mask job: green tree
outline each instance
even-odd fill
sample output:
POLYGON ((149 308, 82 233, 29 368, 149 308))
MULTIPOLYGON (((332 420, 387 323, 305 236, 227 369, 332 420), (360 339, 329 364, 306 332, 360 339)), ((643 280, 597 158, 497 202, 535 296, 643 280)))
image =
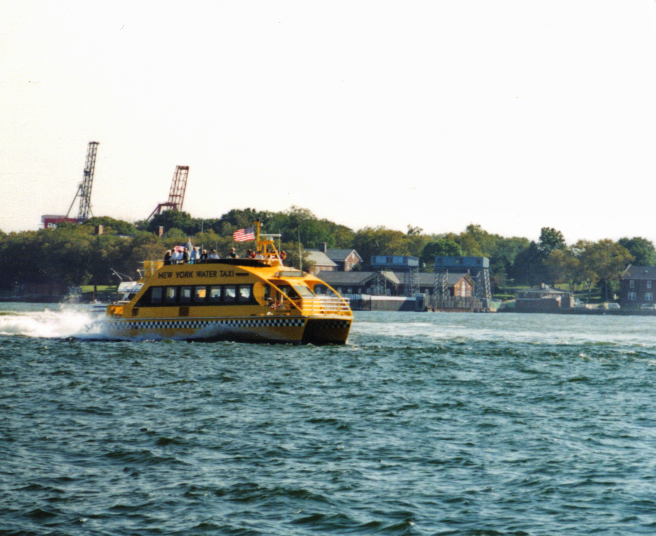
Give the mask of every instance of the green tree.
POLYGON ((91 257, 89 263, 89 270, 91 274, 90 284, 98 285, 116 283, 116 278, 113 271, 124 272, 132 250, 133 241, 119 236, 111 236, 101 235, 95 236, 91 244, 91 257))
POLYGON ((20 233, 13 233, 2 241, 0 252, 0 276, 16 283, 53 283, 66 286, 86 284, 91 278, 92 243, 94 239, 92 228, 77 225, 20 233))
POLYGON ((634 258, 633 263, 639 266, 652 266, 656 265, 656 249, 653 243, 646 238, 638 237, 631 238, 621 238, 618 242, 620 245, 627 249, 634 258))
POLYGON ((410 236, 421 236, 423 233, 423 229, 418 227, 415 227, 409 224, 408 226, 407 235, 410 236))
POLYGON ((553 228, 543 227, 541 233, 538 244, 538 250, 545 261, 551 252, 557 249, 566 249, 566 242, 563 233, 553 228))
POLYGON ((462 248, 474 252, 473 254, 468 254, 468 256, 476 256, 491 257, 496 249, 496 243, 500 237, 485 231, 479 224, 469 224, 464 232, 461 236, 463 240, 463 244, 468 244, 462 248))
POLYGON ((557 283, 568 283, 570 290, 574 290, 576 284, 581 283, 579 266, 580 261, 571 249, 553 249, 544 262, 549 279, 554 285, 557 283))
POLYGON ((528 248, 530 243, 528 239, 516 237, 506 238, 500 237, 496 242, 494 250, 490 256, 490 263, 491 281, 495 289, 508 284, 508 280, 511 276, 515 260, 520 253, 528 248))
POLYGON ((539 242, 531 241, 526 248, 518 252, 514 260, 511 272, 513 279, 518 283, 527 283, 533 286, 543 283, 553 282, 549 269, 547 268, 546 261, 552 251, 565 249, 567 247, 564 237, 561 232, 549 227, 542 227, 539 242))
POLYGON ((593 242, 580 241, 575 244, 576 251, 580 251, 578 257, 584 280, 591 281, 599 281, 602 293, 602 299, 606 300, 610 298, 613 283, 619 280, 621 274, 633 259, 630 253, 626 248, 615 242, 609 239, 605 239, 592 243, 593 242))
MULTIPOLYGON (((268 212, 258 211, 254 209, 248 208, 246 209, 233 209, 216 220, 216 224, 219 228, 212 227, 215 232, 222 235, 221 230, 224 230, 225 235, 227 230, 230 234, 239 229, 246 228, 252 225, 255 221, 259 221, 264 224, 267 220, 271 218, 272 213, 268 212)), ((269 232, 274 232, 270 230, 269 232)))
POLYGON ((392 230, 380 226, 375 228, 367 227, 356 232, 353 242, 353 247, 361 256, 365 264, 369 264, 373 255, 409 255, 407 235, 400 231, 392 230))
POLYGON ((125 265, 125 273, 134 279, 138 278, 138 270, 143 267, 143 262, 149 260, 162 260, 166 249, 161 241, 162 240, 150 233, 145 232, 141 232, 136 235, 132 241, 130 254, 125 265))
POLYGON ((167 243, 173 242, 175 244, 183 244, 187 242, 188 234, 178 228, 171 228, 164 233, 163 237, 167 243))
POLYGON ((135 234, 137 230, 134 224, 124 221, 115 219, 110 217, 105 216, 103 217, 94 217, 85 221, 83 225, 95 228, 101 224, 103 227, 103 234, 108 234, 131 235, 135 234))
POLYGON ((354 231, 347 227, 327 220, 318 219, 310 210, 293 206, 289 209, 281 212, 256 211, 252 209, 240 210, 232 210, 217 220, 205 220, 219 236, 231 236, 236 230, 251 226, 255 221, 259 221, 263 233, 281 234, 281 242, 301 242, 304 247, 313 248, 318 247, 320 243, 325 242, 329 248, 347 248, 352 247, 352 242, 355 235, 354 231))
POLYGON ((294 206, 284 213, 287 219, 282 239, 290 241, 299 240, 306 247, 314 248, 327 237, 319 221, 311 211, 294 206))
POLYGON ((426 244, 423 249, 420 256, 421 263, 427 267, 431 267, 434 266, 435 258, 437 256, 444 256, 453 257, 460 256, 460 246, 452 240, 447 238, 441 238, 439 240, 426 244))
POLYGON ((545 281, 547 277, 544 270, 544 258, 535 241, 530 241, 528 247, 518 253, 514 260, 510 276, 514 279, 515 283, 535 286, 545 281))
POLYGON ((156 234, 160 226, 163 227, 165 232, 173 228, 181 229, 185 234, 194 234, 196 226, 196 223, 187 212, 174 210, 167 210, 152 217, 148 225, 148 231, 156 234))
POLYGON ((461 256, 478 257, 483 257, 484 255, 483 251, 475 235, 465 232, 458 235, 448 234, 447 237, 451 239, 460 246, 461 256))

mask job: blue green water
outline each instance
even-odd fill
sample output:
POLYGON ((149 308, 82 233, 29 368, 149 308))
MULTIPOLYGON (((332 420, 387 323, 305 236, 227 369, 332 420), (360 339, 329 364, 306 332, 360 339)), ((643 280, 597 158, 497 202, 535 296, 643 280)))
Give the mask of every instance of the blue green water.
POLYGON ((347 346, 333 347, 166 342, 109 342, 102 340, 102 325, 83 310, 44 310, 43 306, 13 305, 0 314, 0 533, 6 535, 308 535, 313 534, 457 535, 656 534, 656 319, 649 317, 580 317, 504 314, 358 313, 347 346))

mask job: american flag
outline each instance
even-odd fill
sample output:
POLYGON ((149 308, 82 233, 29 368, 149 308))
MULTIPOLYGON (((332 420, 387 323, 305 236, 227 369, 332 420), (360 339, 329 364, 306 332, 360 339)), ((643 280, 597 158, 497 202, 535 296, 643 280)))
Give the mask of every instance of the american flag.
POLYGON ((241 242, 246 241, 255 240, 254 227, 248 227, 250 228, 241 229, 232 234, 235 241, 241 242))

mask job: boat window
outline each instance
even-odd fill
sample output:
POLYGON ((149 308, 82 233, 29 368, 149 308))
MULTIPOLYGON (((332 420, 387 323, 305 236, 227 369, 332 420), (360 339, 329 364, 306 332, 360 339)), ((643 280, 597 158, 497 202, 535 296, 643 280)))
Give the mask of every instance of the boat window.
POLYGON ((237 300, 241 303, 246 303, 251 301, 252 291, 252 287, 250 286, 240 285, 239 288, 239 300, 237 300))
POLYGON ((227 303, 232 303, 236 301, 236 286, 234 285, 227 285, 225 286, 225 290, 224 301, 227 303))
POLYGON ((166 287, 165 300, 167 304, 176 303, 177 288, 178 287, 166 287))
MULTIPOLYGON (((184 286, 152 287, 148 289, 137 305, 143 307, 150 306, 191 305, 252 304, 256 304, 252 283, 242 285, 184 286)), ((295 299, 299 298, 298 294, 291 286, 287 286, 284 291, 295 299)), ((264 295, 271 297, 271 289, 268 285, 264 287, 264 295)), ((306 295, 311 295, 310 289, 300 289, 306 295)))
POLYGON ((180 303, 190 303, 191 301, 192 291, 191 293, 192 289, 190 286, 180 287, 180 303))
POLYGON ((206 301, 207 293, 207 288, 203 286, 199 287, 197 286, 194 290, 194 295, 193 299, 194 303, 203 303, 206 301))
POLYGON ((304 298, 309 298, 314 297, 314 295, 310 289, 308 287, 300 285, 294 285, 294 287, 293 287, 300 296, 304 298))
POLYGON ((280 291, 284 294, 289 298, 294 299, 299 299, 300 297, 296 291, 289 285, 280 285, 279 287, 280 291))
POLYGON ((163 297, 163 287, 151 287, 150 292, 150 304, 153 305, 158 305, 162 303, 163 297))
POLYGON ((222 287, 218 286, 214 286, 210 287, 210 293, 209 298, 211 303, 217 303, 221 301, 222 292, 222 287))

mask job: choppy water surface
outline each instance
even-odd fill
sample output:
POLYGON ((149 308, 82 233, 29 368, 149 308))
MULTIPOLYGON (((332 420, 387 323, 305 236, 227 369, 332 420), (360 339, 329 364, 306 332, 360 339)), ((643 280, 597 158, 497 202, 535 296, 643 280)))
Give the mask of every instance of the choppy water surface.
POLYGON ((270 346, 225 343, 109 342, 97 339, 102 330, 87 312, 5 305, 0 317, 0 533, 22 535, 190 535, 199 534, 262 535, 357 534, 457 535, 656 534, 656 332, 653 317, 568 317, 547 315, 358 313, 348 345, 342 347, 270 346))

